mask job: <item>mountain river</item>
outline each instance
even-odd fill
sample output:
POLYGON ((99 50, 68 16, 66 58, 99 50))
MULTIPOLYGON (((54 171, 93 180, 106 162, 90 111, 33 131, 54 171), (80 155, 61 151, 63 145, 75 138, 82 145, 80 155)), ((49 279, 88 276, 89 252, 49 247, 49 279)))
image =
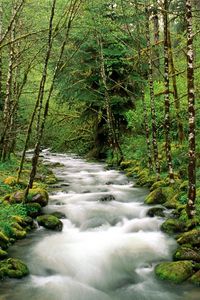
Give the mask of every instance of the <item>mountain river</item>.
POLYGON ((157 217, 147 217, 148 207, 143 204, 144 199, 148 192, 146 189, 136 187, 133 182, 129 182, 124 174, 115 170, 106 170, 104 164, 88 162, 72 155, 53 154, 43 150, 43 162, 59 162, 63 165, 54 169, 55 174, 60 181, 51 188, 49 204, 44 210, 46 214, 57 211, 61 212, 66 216, 63 220, 63 232, 52 232, 41 227, 29 234, 27 238, 18 242, 10 248, 10 255, 22 259, 26 262, 30 270, 30 276, 20 280, 7 280, 0 282, 0 300, 180 300, 195 300, 200 299, 200 290, 189 285, 176 286, 168 283, 158 281, 155 277, 153 272, 155 264, 164 260, 170 260, 173 252, 176 247, 176 241, 160 231, 160 226, 164 219, 157 217))

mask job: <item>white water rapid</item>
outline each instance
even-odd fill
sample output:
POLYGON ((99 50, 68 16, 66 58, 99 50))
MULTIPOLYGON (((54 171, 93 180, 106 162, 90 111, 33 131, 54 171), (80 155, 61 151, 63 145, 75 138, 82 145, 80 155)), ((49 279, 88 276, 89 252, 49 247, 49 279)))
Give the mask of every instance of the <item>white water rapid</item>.
POLYGON ((143 203, 147 190, 136 187, 119 171, 111 170, 106 170, 103 164, 91 163, 72 156, 43 152, 45 162, 59 162, 64 165, 53 170, 60 181, 52 189, 49 205, 45 208, 45 212, 49 213, 57 211, 61 212, 67 217, 62 220, 64 224, 63 232, 53 232, 40 228, 26 239, 16 243, 11 250, 11 255, 23 259, 30 269, 31 275, 21 280, 10 280, 0 283, 0 300, 159 300, 198 299, 198 291, 193 288, 183 286, 179 287, 161 282, 155 278, 153 270, 156 263, 163 260, 171 259, 172 253, 176 246, 175 241, 160 231, 160 226, 163 220, 157 217, 150 218, 146 216, 148 208, 143 203))

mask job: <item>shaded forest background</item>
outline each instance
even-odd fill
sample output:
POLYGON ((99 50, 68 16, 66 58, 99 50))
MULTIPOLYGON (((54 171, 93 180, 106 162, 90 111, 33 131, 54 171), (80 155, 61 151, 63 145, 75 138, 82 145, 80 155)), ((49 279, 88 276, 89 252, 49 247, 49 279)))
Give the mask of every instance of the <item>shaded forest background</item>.
MULTIPOLYGON (((200 141, 199 134, 200 122, 199 105, 200 51, 199 47, 200 39, 200 4, 198 0, 141 0, 129 1, 125 0, 107 1, 102 0, 86 1, 82 0, 33 1, 29 0, 11 1, 0 1, 0 156, 2 163, 11 160, 17 152, 35 148, 32 170, 27 190, 32 187, 37 167, 37 163, 41 147, 50 147, 52 151, 71 152, 93 159, 105 159, 110 165, 118 165, 124 160, 130 160, 134 166, 142 169, 146 177, 156 180, 168 178, 171 184, 178 178, 184 183, 179 199, 182 204, 188 203, 188 216, 192 218, 195 199, 198 214, 200 198, 199 182, 200 176, 200 141), (195 89, 195 93, 191 95, 192 85, 195 89), (190 73, 191 66, 194 73, 190 73)), ((23 155, 18 174, 18 181, 23 165, 23 155)))

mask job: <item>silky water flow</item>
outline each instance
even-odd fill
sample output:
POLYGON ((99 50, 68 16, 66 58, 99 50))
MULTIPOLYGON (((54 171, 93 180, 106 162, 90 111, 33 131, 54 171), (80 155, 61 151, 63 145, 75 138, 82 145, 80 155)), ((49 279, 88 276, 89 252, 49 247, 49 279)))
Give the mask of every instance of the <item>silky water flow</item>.
POLYGON ((43 150, 43 162, 58 162, 63 164, 54 170, 59 182, 53 186, 48 206, 44 209, 45 213, 51 213, 57 211, 62 212, 65 216, 63 220, 63 232, 52 232, 40 227, 27 238, 16 243, 9 251, 12 256, 24 259, 30 270, 30 276, 21 280, 7 280, 0 283, 0 300, 145 300, 199 300, 200 291, 188 285, 178 286, 158 281, 153 272, 155 264, 164 260, 170 260, 173 252, 176 247, 176 241, 159 230, 164 219, 157 217, 151 218, 147 216, 148 207, 144 205, 144 199, 148 191, 143 188, 136 187, 133 182, 129 182, 125 175, 115 170, 106 170, 104 165, 100 163, 92 163, 71 155, 53 154, 43 150))

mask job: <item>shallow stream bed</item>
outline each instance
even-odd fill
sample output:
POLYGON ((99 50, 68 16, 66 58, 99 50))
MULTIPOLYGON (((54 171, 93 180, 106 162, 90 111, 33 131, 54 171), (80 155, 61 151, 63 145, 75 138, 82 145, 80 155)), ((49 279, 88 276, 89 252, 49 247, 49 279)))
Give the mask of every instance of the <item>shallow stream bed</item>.
POLYGON ((146 215, 149 208, 143 204, 144 198, 148 191, 142 188, 135 187, 121 172, 114 170, 106 170, 103 164, 91 163, 79 158, 72 156, 44 152, 44 162, 59 162, 64 165, 54 170, 59 182, 52 187, 49 204, 45 209, 46 213, 58 211, 63 213, 66 217, 62 220, 64 224, 63 232, 53 232, 40 228, 30 234, 28 238, 16 243, 10 250, 11 255, 22 259, 27 263, 31 274, 27 278, 20 280, 7 280, 0 283, 0 300, 145 300, 195 300, 200 299, 200 289, 186 285, 177 286, 159 281, 155 278, 153 270, 156 263, 165 260, 170 260, 176 245, 175 241, 159 230, 163 219, 156 217, 151 218, 146 215))

